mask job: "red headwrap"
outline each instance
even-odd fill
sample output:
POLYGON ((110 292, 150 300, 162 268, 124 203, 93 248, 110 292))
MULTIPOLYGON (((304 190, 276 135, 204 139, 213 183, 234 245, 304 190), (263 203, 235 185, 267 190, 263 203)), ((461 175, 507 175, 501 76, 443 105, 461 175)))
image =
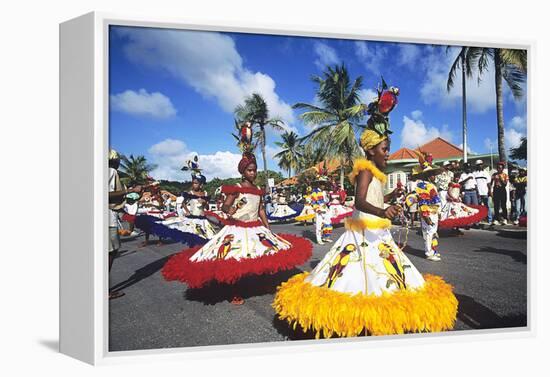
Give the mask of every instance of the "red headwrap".
POLYGON ((238 170, 240 174, 243 174, 248 165, 252 163, 256 163, 256 159, 254 155, 253 154, 249 152, 244 152, 243 156, 238 165, 238 170))

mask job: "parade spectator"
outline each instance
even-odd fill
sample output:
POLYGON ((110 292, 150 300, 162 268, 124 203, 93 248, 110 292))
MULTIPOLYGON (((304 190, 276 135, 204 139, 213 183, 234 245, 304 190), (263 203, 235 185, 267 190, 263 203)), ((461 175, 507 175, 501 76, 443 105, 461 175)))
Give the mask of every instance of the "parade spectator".
POLYGON ((444 171, 440 174, 435 177, 435 184, 438 190, 442 205, 445 204, 447 197, 447 192, 449 185, 453 181, 454 173, 450 170, 451 164, 449 161, 445 161, 443 164, 444 171))
POLYGON ((516 221, 518 217, 518 209, 516 206, 516 179, 518 175, 519 171, 516 169, 511 169, 509 176, 508 193, 509 197, 511 210, 510 213, 510 219, 513 223, 517 225, 516 221))
POLYGON ((493 224, 498 225, 501 223, 506 226, 508 218, 506 205, 507 199, 507 193, 506 188, 508 184, 508 175, 504 171, 504 163, 500 161, 497 165, 497 172, 492 175, 491 184, 491 189, 490 194, 493 198, 494 210, 494 215, 493 224))
POLYGON ((488 208, 488 215, 487 220, 490 224, 492 219, 491 212, 489 206, 489 195, 491 179, 490 175, 485 168, 482 160, 477 160, 475 164, 476 164, 476 169, 474 172, 475 179, 477 184, 478 198, 478 202, 482 205, 488 208))
MULTIPOLYGON (((137 193, 141 193, 141 186, 136 186, 130 190, 127 190, 120 181, 118 170, 120 163, 120 155, 114 150, 110 150, 108 163, 109 167, 109 178, 108 182, 109 202, 109 259, 109 263, 108 267, 110 272, 114 261, 117 256, 121 245, 118 231, 119 225, 118 212, 123 209, 125 203, 124 198, 127 194, 132 192, 137 193)), ((126 294, 118 289, 117 291, 109 291, 109 299, 113 299, 121 297, 126 294)))
POLYGON ((518 217, 514 220, 514 224, 519 224, 519 216, 526 216, 525 202, 525 198, 527 185, 527 170, 523 168, 519 169, 519 174, 515 181, 516 192, 515 193, 516 209, 518 209, 518 217))
POLYGON ((478 205, 478 195, 476 179, 474 174, 472 171, 469 163, 464 163, 464 172, 460 175, 459 182, 461 186, 464 193, 464 198, 463 202, 467 205, 478 205))

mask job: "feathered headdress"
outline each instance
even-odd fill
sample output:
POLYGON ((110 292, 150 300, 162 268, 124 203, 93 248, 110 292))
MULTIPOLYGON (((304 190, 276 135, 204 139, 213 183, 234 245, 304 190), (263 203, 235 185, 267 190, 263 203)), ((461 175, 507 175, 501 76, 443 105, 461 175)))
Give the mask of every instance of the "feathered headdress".
POLYGON ((418 157, 419 165, 412 169, 412 179, 418 179, 427 178, 427 177, 441 174, 445 170, 438 166, 432 164, 433 160, 433 156, 429 153, 418 149, 418 151, 414 151, 418 157))
POLYGON ((382 76, 381 79, 382 83, 377 88, 377 96, 367 107, 367 113, 369 116, 367 123, 367 127, 375 131, 381 135, 387 135, 393 133, 389 128, 389 113, 394 109, 398 102, 399 89, 396 87, 388 87, 388 86, 382 76))
POLYGON ((256 159, 253 153, 254 147, 253 142, 253 131, 251 122, 246 121, 236 125, 239 131, 239 141, 238 145, 242 152, 242 158, 238 165, 238 169, 239 173, 243 174, 247 166, 252 163, 256 163, 256 159))
POLYGON ((191 171, 191 175, 192 179, 196 179, 200 182, 204 184, 206 181, 206 177, 200 172, 202 171, 199 167, 198 161, 198 157, 197 155, 192 159, 187 161, 185 165, 180 169, 183 171, 191 171))
POLYGON ((388 87, 383 77, 381 77, 382 83, 377 89, 377 97, 367 105, 366 111, 369 116, 365 131, 361 134, 360 143, 363 149, 370 149, 377 145, 388 137, 392 132, 389 128, 389 113, 394 109, 398 102, 397 97, 399 94, 399 89, 396 87, 388 87))

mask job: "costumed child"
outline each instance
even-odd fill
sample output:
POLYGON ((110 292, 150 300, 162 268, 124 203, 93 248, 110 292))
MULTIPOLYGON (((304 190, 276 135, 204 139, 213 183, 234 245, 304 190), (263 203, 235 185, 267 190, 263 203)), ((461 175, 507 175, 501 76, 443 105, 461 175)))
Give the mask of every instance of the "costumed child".
POLYGON ((347 219, 345 232, 311 273, 305 272, 295 276, 278 288, 273 305, 278 316, 294 327, 298 325, 305 331, 312 330, 316 337, 372 335, 401 334, 407 332, 432 332, 452 329, 456 318, 458 303, 449 284, 445 283, 442 278, 431 275, 422 276, 394 241, 390 232, 392 218, 399 214, 402 209, 397 206, 390 206, 384 209, 384 201, 389 199, 393 193, 385 197, 383 193, 386 176, 381 170, 385 168, 390 146, 387 115, 393 106, 387 106, 388 96, 395 99, 397 89, 379 92, 378 100, 369 106, 370 117, 367 128, 361 136, 360 144, 367 157, 355 161, 350 180, 355 186, 355 209, 352 217, 347 219))
POLYGON ((328 196, 324 188, 328 180, 326 175, 322 174, 325 172, 322 168, 318 170, 316 181, 317 187, 314 188, 311 195, 312 206, 315 213, 315 228, 316 242, 321 245, 327 242, 332 242, 331 237, 333 229, 331 218, 328 206, 328 196))
POLYGON ((300 222, 304 225, 311 221, 312 223, 315 218, 316 214, 313 208, 312 201, 312 186, 307 186, 305 194, 303 195, 303 199, 304 205, 302 210, 300 214, 294 219, 299 222, 300 222))
POLYGON ((128 234, 122 234, 130 237, 137 236, 139 233, 135 231, 135 222, 138 211, 139 206, 138 202, 140 198, 140 194, 134 192, 126 195, 126 202, 123 209, 124 213, 122 217, 122 221, 126 221, 129 225, 128 234))
MULTIPOLYGON (((243 277, 252 275, 273 274, 277 272, 290 269, 307 261, 311 255, 312 245, 307 239, 287 234, 276 235, 270 230, 262 201, 263 191, 254 184, 257 173, 256 157, 252 154, 251 133, 245 132, 240 144, 244 150, 243 156, 238 165, 238 170, 242 177, 241 183, 233 186, 222 186, 222 191, 226 196, 222 209, 226 216, 218 216, 220 222, 225 225, 214 237, 203 246, 184 250, 168 260, 162 270, 163 277, 169 281, 176 280, 186 283, 189 288, 201 288, 211 282, 223 283, 232 285, 243 277)), ((230 302, 239 306, 245 301, 236 293, 230 302)))
POLYGON ((444 169, 432 164, 431 155, 420 152, 418 155, 419 165, 413 168, 412 179, 417 180, 416 183, 415 191, 407 196, 406 201, 407 205, 417 204, 420 215, 421 228, 424 241, 425 255, 428 260, 437 261, 441 261, 441 255, 438 250, 438 225, 441 208, 441 200, 434 182, 436 176, 442 173, 444 169))

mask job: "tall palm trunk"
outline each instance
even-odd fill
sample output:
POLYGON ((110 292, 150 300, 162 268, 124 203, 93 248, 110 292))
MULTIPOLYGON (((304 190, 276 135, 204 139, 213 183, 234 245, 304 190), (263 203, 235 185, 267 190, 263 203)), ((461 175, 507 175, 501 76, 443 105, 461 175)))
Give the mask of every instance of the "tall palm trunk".
POLYGON ((502 75, 502 63, 499 49, 495 49, 494 52, 495 74, 496 101, 498 136, 498 148, 500 161, 506 163, 507 159, 506 152, 504 134, 504 121, 503 106, 502 83, 503 78, 502 75))
POLYGON ((463 128, 463 158, 465 164, 467 161, 467 124, 466 101, 466 76, 465 57, 465 53, 463 50, 461 53, 462 79, 462 106, 463 128))
POLYGON ((260 124, 260 128, 262 135, 262 141, 261 145, 263 162, 263 167, 265 174, 265 189, 266 193, 269 193, 269 174, 267 169, 266 150, 266 137, 265 126, 262 124, 260 124))

